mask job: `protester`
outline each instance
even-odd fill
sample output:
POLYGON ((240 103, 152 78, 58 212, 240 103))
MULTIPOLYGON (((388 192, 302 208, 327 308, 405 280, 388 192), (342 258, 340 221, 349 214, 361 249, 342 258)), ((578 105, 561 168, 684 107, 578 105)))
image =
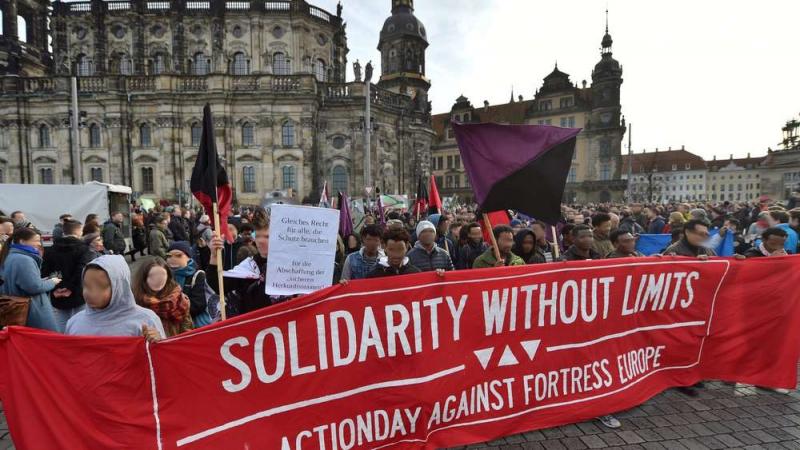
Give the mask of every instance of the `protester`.
POLYGON ((25 214, 21 211, 15 211, 11 213, 10 217, 14 224, 15 228, 27 227, 28 222, 25 214))
POLYGON ((58 331, 58 326, 55 319, 48 293, 54 290, 62 281, 60 277, 42 278, 41 273, 42 259, 40 255, 41 247, 41 237, 35 230, 25 227, 19 227, 12 235, 0 253, 0 294, 19 297, 30 297, 29 309, 27 319, 26 326, 36 328, 53 331, 58 331))
POLYGON ((543 222, 536 222, 532 224, 532 229, 536 238, 535 249, 536 253, 535 258, 535 263, 549 263, 554 261, 553 245, 547 240, 547 225, 543 222))
POLYGON ((570 223, 566 223, 562 228, 560 232, 561 236, 561 254, 574 244, 574 239, 572 233, 574 229, 575 225, 570 223))
POLYGON ((769 212, 767 220, 771 228, 772 227, 777 227, 783 229, 788 235, 785 245, 786 253, 793 254, 797 253, 798 247, 798 233, 793 230, 790 225, 790 215, 784 211, 776 211, 774 210, 769 212))
POLYGON ((611 218, 607 213, 596 213, 592 219, 593 233, 593 240, 592 249, 602 257, 614 251, 614 247, 609 238, 609 235, 611 231, 611 218))
POLYGON ((104 245, 112 254, 124 255, 126 250, 126 243, 122 229, 122 225, 124 221, 124 215, 120 212, 113 212, 109 220, 104 225, 102 233, 104 245))
POLYGON ((172 235, 172 240, 177 241, 190 241, 189 236, 188 225, 183 217, 183 213, 180 207, 175 207, 172 211, 172 215, 168 227, 172 235))
POLYGON ((437 270, 449 271, 454 269, 452 261, 448 252, 437 245, 436 241, 437 233, 435 225, 429 221, 420 221, 416 228, 416 233, 418 240, 412 249, 408 252, 407 256, 411 265, 424 272, 429 271, 439 271, 437 270))
POLYGON ((366 278, 377 278, 398 275, 402 275, 421 272, 418 268, 412 265, 406 255, 409 244, 410 237, 407 231, 403 230, 388 230, 384 233, 382 241, 386 256, 381 257, 376 267, 366 278))
POLYGON ((98 233, 90 233, 92 234, 82 236, 83 243, 87 246, 91 254, 91 260, 101 256, 111 254, 104 246, 104 242, 102 236, 98 233))
POLYGON ((560 259, 562 261, 569 261, 602 259, 601 255, 593 249, 594 237, 595 236, 591 228, 587 225, 577 225, 571 230, 571 235, 574 243, 563 253, 560 259))
MULTIPOLYGON (((237 313, 243 314, 285 301, 289 297, 267 296, 266 291, 266 271, 269 242, 270 220, 264 208, 257 208, 253 214, 252 223, 256 234, 255 241, 258 253, 254 256, 243 261, 231 270, 237 275, 225 276, 224 287, 229 306, 237 308, 237 313)), ((223 248, 224 244, 223 240, 215 236, 211 243, 211 258, 206 279, 211 288, 219 293, 218 276, 218 262, 216 258, 216 250, 223 248)))
POLYGON ((788 238, 788 234, 784 229, 776 227, 766 229, 762 234, 761 241, 756 247, 751 248, 744 252, 744 256, 747 258, 761 257, 778 256, 785 256, 788 254, 785 248, 785 244, 788 238))
POLYGON ((481 226, 476 222, 472 222, 465 226, 466 229, 467 241, 466 245, 462 246, 459 252, 460 260, 459 258, 458 269, 469 269, 474 267, 475 260, 487 250, 489 246, 483 242, 483 236, 481 226))
POLYGON ((614 230, 610 236, 610 240, 614 246, 615 250, 608 254, 605 258, 616 258, 639 257, 643 257, 644 255, 636 250, 636 238, 630 232, 623 230, 614 230))
MULTIPOLYGON (((433 214, 428 217, 428 221, 434 225, 436 233, 436 244, 448 254, 452 261, 455 261, 454 253, 456 245, 454 241, 449 238, 448 233, 450 226, 450 221, 446 216, 439 214, 433 214)), ((417 232, 417 239, 419 239, 418 230, 417 232)))
POLYGON ((669 214, 669 221, 660 232, 664 234, 668 234, 677 229, 681 229, 686 221, 682 213, 678 211, 675 211, 669 214))
POLYGON ((515 233, 514 244, 512 248, 512 253, 518 256, 527 264, 533 264, 537 263, 536 258, 536 237, 533 231, 529 229, 524 228, 515 233))
POLYGON ((380 246, 381 244, 382 232, 379 226, 375 225, 367 225, 362 228, 361 233, 362 248, 358 251, 347 256, 344 263, 341 278, 343 280, 350 280, 363 279, 373 272, 378 263, 379 259, 385 256, 380 246))
POLYGON ((147 247, 147 236, 142 217, 138 214, 132 218, 132 249, 126 254, 131 256, 132 263, 136 261, 135 256, 138 252, 141 256, 145 255, 144 251, 147 247))
POLYGON ((361 246, 358 236, 352 233, 346 236, 345 241, 345 257, 360 250, 361 246))
POLYGON ((630 210, 624 210, 622 213, 622 218, 619 225, 618 229, 622 230, 627 231, 634 235, 643 234, 645 230, 644 230, 643 226, 639 224, 634 216, 630 210))
POLYGON ((194 327, 190 313, 190 300, 173 277, 171 267, 160 258, 156 257, 144 264, 141 268, 133 286, 133 292, 136 303, 140 306, 151 310, 157 314, 161 321, 162 326, 165 332, 165 337, 171 337, 190 330, 194 327))
POLYGON ((705 246, 709 238, 709 223, 703 220, 693 219, 686 222, 683 228, 683 233, 680 240, 667 248, 663 253, 665 255, 676 256, 697 257, 702 259, 717 255, 714 250, 705 246))
POLYGON ((99 218, 97 214, 88 214, 84 222, 84 225, 82 233, 83 236, 94 234, 101 234, 102 230, 99 222, 99 218))
POLYGON ((172 271, 172 275, 178 285, 189 298, 191 306, 191 318, 196 328, 211 324, 213 319, 208 311, 208 300, 206 294, 206 276, 205 272, 197 270, 190 243, 185 241, 176 241, 169 246, 166 262, 172 271))
POLYGON ((130 270, 123 256, 117 255, 104 255, 87 265, 83 275, 83 294, 87 307, 68 321, 65 334, 72 335, 116 336, 143 336, 150 342, 155 342, 165 337, 165 332, 158 316, 151 310, 136 305, 131 287, 130 270))
POLYGON ((254 240, 254 234, 255 230, 252 224, 248 223, 243 223, 239 228, 239 234, 237 240, 233 245, 236 255, 235 263, 238 264, 250 257, 255 256, 258 252, 254 240))
POLYGON ((0 250, 2 248, 14 232, 14 225, 13 221, 9 218, 4 217, 0 217, 0 250))
POLYGON ((654 207, 649 207, 645 209, 645 211, 648 222, 647 223, 647 234, 662 234, 665 227, 665 223, 664 219, 660 216, 658 210, 654 207))
POLYGON ((166 235, 167 225, 168 218, 160 215, 155 219, 154 228, 150 231, 149 240, 149 255, 156 256, 166 260, 166 255, 169 244, 166 235))
POLYGON ((59 218, 59 222, 53 227, 52 235, 54 239, 63 237, 64 233, 63 232, 63 224, 67 221, 72 220, 72 214, 62 214, 59 218))
POLYGON ((525 265, 525 261, 517 255, 512 252, 514 241, 513 229, 509 226, 505 225, 499 225, 493 228, 493 232, 497 245, 499 251, 500 259, 496 258, 495 249, 491 247, 487 248, 480 256, 475 259, 473 266, 474 269, 483 268, 525 265))
POLYGON ((41 273, 46 275, 59 274, 62 280, 51 294, 51 302, 56 323, 60 332, 64 332, 69 319, 84 309, 85 305, 82 293, 82 273, 85 266, 95 258, 94 252, 83 242, 81 234, 83 226, 80 222, 67 220, 62 225, 62 237, 55 238, 52 246, 45 249, 41 273))

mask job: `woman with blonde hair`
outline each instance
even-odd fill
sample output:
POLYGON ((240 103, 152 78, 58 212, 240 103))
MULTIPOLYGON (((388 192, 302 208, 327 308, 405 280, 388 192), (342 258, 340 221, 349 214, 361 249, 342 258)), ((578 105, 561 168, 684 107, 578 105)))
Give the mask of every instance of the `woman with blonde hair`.
POLYGON ((668 234, 675 230, 682 228, 686 221, 684 215, 680 212, 676 211, 671 213, 669 217, 669 221, 662 231, 662 233, 668 234))

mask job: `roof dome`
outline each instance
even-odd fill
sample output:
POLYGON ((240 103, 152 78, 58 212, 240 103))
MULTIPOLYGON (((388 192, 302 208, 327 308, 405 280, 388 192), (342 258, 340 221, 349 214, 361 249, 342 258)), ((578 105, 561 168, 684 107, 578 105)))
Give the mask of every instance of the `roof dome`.
POLYGON ((413 13, 413 7, 405 4, 401 1, 396 3, 392 10, 392 15, 385 21, 380 33, 379 47, 383 42, 405 36, 418 38, 428 44, 426 31, 424 26, 421 22, 413 13))
POLYGON ((606 53, 601 56, 601 61, 596 64, 594 71, 599 73, 606 71, 616 71, 620 70, 620 66, 619 62, 612 57, 611 53, 606 53))
POLYGON ((602 48, 609 48, 611 47, 613 43, 613 39, 612 38, 608 32, 606 32, 602 40, 601 44, 602 48))

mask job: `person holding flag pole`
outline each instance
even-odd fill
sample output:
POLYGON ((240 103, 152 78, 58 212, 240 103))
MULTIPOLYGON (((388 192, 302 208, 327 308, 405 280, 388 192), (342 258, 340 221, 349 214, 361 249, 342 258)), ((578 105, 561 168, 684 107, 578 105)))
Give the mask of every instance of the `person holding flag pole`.
MULTIPOLYGON (((231 243, 234 237, 229 235, 227 220, 231 210, 232 192, 226 171, 217 153, 214 135, 214 128, 210 105, 206 103, 203 112, 203 126, 200 145, 191 176, 190 187, 194 196, 203 206, 207 214, 214 219, 214 233, 217 238, 223 236, 231 243)), ((219 287, 219 310, 221 319, 226 320, 226 311, 225 292, 223 282, 223 273, 220 269, 217 274, 219 287)), ((222 247, 217 247, 216 252, 216 261, 222 261, 222 247)))

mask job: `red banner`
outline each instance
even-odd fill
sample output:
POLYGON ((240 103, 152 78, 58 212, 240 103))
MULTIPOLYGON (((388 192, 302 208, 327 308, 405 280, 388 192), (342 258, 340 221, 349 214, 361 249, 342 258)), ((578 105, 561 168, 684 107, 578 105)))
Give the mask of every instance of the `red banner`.
POLYGON ((0 391, 15 444, 20 449, 63 448, 140 448, 175 449, 258 448, 288 450, 398 449, 451 447, 583 420, 633 407, 669 387, 692 384, 703 379, 720 379, 773 387, 794 388, 800 341, 800 257, 774 257, 744 261, 713 259, 706 262, 676 258, 591 261, 447 273, 443 278, 428 274, 353 283, 326 290, 149 346, 140 338, 69 338, 17 327, 0 334, 0 391))

